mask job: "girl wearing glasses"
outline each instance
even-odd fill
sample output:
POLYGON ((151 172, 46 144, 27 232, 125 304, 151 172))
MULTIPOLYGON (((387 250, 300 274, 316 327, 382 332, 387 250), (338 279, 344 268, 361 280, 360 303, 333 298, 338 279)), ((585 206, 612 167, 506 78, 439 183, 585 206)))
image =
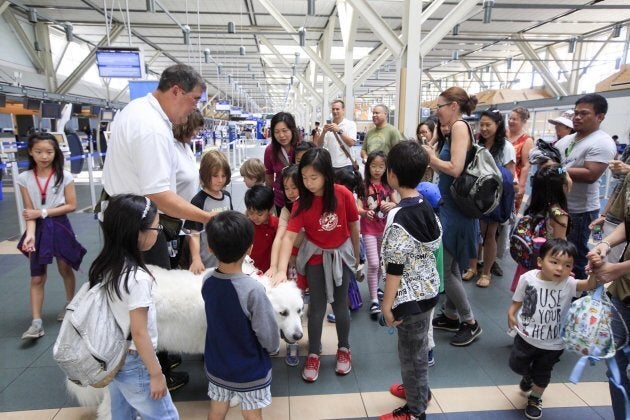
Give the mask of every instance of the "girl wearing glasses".
POLYGON ((450 343, 455 346, 468 346, 483 332, 475 318, 461 279, 461 268, 467 267, 470 259, 476 257, 479 232, 478 220, 469 218, 459 211, 450 193, 450 187, 456 177, 460 176, 464 169, 467 152, 472 146, 472 131, 466 122, 462 120, 462 113, 470 115, 475 108, 478 101, 476 96, 469 96, 466 91, 458 87, 451 87, 439 95, 436 106, 440 125, 445 126, 438 141, 438 153, 429 146, 424 146, 430 157, 430 166, 440 173, 438 184, 443 201, 439 216, 443 229, 443 251, 444 283, 446 298, 442 314, 432 320, 435 329, 457 332, 450 343))
POLYGON ((166 379, 155 353, 158 340, 155 305, 152 299, 152 290, 154 279, 145 265, 142 254, 153 247, 161 229, 157 215, 157 207, 147 198, 130 194, 111 197, 105 212, 102 226, 104 241, 103 248, 89 269, 89 281, 91 287, 102 282, 109 295, 111 311, 124 332, 128 330, 133 340, 122 367, 108 386, 111 402, 111 418, 135 418, 136 413, 143 418, 178 419, 178 413, 171 399, 167 386, 166 379))

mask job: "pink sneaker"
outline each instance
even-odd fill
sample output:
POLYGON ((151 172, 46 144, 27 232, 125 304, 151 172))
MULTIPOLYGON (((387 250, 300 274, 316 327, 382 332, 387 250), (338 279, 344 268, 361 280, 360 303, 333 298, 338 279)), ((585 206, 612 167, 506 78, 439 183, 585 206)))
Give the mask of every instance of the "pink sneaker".
POLYGON ((305 364, 302 374, 303 379, 308 382, 313 382, 317 380, 320 366, 320 360, 318 355, 312 353, 308 355, 305 364))
POLYGON ((337 359, 336 366, 336 373, 340 375, 344 375, 348 374, 351 370, 351 357, 350 350, 344 347, 342 347, 337 350, 336 359, 337 359))

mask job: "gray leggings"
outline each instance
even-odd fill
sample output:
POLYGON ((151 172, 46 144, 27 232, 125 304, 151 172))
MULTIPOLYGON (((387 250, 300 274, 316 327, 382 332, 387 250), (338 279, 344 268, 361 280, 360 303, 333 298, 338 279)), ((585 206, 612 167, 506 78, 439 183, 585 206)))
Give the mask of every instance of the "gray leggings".
MULTIPOLYGON (((306 265, 306 274, 310 295, 310 301, 308 310, 309 353, 319 354, 321 350, 321 339, 323 322, 326 311, 327 302, 325 288, 324 270, 322 265, 306 265)), ((336 328, 338 339, 338 348, 342 347, 349 348, 349 341, 350 319, 348 304, 348 288, 351 272, 345 264, 343 266, 343 280, 341 286, 334 287, 334 301, 331 305, 336 318, 336 328)))
POLYGON ((445 247, 443 254, 444 280, 444 286, 446 297, 443 310, 444 314, 451 319, 459 318, 460 322, 474 321, 474 317, 461 277, 461 272, 457 261, 449 252, 445 247))

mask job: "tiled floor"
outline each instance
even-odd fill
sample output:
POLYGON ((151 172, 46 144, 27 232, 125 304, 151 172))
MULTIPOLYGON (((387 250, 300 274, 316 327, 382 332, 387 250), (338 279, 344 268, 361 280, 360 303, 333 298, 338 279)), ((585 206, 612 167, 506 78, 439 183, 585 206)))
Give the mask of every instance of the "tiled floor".
MULTIPOLYGON (((47 286, 44 313, 45 336, 32 344, 18 339, 30 321, 28 297, 29 280, 26 259, 15 251, 15 241, 6 241, 18 234, 14 195, 6 187, 0 205, 0 320, 0 420, 61 419, 68 420, 91 419, 95 417, 94 408, 81 408, 65 391, 61 372, 52 359, 51 351, 59 326, 54 317, 64 301, 63 285, 55 269, 51 267, 47 286)), ((334 355, 336 348, 336 336, 333 324, 326 323, 324 330, 322 366, 318 382, 310 384, 301 380, 300 369, 286 366, 281 355, 273 360, 272 405, 263 412, 268 419, 321 419, 374 418, 404 403, 387 392, 391 383, 400 381, 395 335, 372 321, 365 307, 352 315, 351 343, 354 369, 348 376, 341 377, 334 374, 334 355)), ((510 302, 511 274, 501 278, 495 277, 488 289, 479 289, 472 283, 465 285, 477 317, 484 331, 480 339, 469 347, 458 348, 448 345, 451 333, 435 331, 437 366, 430 368, 430 383, 434 397, 428 408, 428 419, 521 419, 525 400, 517 385, 519 378, 507 366, 511 340, 506 334, 506 312, 510 302)), ((544 419, 613 419, 603 366, 587 367, 580 384, 567 384, 569 374, 578 356, 566 352, 553 372, 552 383, 544 396, 544 419)), ((172 394, 182 419, 205 419, 207 415, 206 383, 200 355, 188 355, 179 369, 190 373, 190 383, 172 394)), ((78 212, 69 216, 81 243, 88 249, 81 273, 77 275, 79 284, 86 280, 86 273, 100 246, 98 226, 91 214, 78 212)), ((235 170, 232 187, 234 206, 241 211, 244 187, 235 170)), ((90 206, 89 187, 77 180, 78 209, 90 206)), ((513 272, 514 266, 509 257, 500 262, 507 274, 513 272)), ((231 409, 228 419, 241 419, 238 409, 231 409)), ((263 149, 250 149, 247 155, 261 157, 263 149)), ((367 284, 361 283, 364 301, 368 301, 367 284)), ((305 337, 300 352, 305 354, 305 337)))

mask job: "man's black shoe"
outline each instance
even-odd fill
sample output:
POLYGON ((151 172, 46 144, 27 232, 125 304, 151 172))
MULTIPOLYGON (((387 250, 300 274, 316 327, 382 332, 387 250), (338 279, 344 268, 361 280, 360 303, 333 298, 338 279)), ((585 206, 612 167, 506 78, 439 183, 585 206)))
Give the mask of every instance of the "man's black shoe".
POLYGON ((174 391, 182 387, 189 382, 189 377, 188 373, 184 372, 176 372, 172 371, 165 374, 167 386, 170 391, 174 391))

